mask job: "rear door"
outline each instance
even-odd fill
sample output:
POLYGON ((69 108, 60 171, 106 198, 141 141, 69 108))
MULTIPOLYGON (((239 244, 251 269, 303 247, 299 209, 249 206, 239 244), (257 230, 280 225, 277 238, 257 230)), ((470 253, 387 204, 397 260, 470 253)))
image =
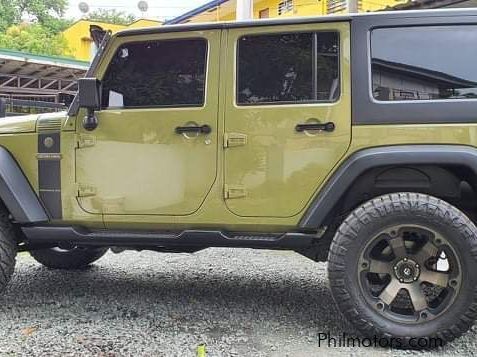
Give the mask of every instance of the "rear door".
POLYGON ((230 29, 228 33, 228 42, 231 49, 228 55, 228 76, 225 118, 225 194, 227 207, 234 213, 241 216, 264 216, 287 217, 296 215, 306 207, 308 202, 333 168, 347 151, 351 137, 349 40, 350 36, 349 23, 343 22, 230 29))

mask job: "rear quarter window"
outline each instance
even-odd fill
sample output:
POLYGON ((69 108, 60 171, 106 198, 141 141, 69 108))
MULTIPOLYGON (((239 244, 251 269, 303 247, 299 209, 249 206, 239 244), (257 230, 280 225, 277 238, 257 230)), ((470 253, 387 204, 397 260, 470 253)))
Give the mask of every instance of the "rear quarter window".
POLYGON ((374 29, 371 33, 371 82, 373 98, 378 101, 416 101, 477 99, 477 26, 424 26, 385 28, 374 29))

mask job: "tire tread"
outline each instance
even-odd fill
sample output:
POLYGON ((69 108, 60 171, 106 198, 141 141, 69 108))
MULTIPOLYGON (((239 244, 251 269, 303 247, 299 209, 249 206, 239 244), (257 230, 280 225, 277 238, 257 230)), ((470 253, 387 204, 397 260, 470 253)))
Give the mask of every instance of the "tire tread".
MULTIPOLYGON (((477 261, 477 229, 468 217, 447 202, 431 196, 415 193, 394 193, 381 196, 365 203, 353 211, 344 221, 339 228, 331 244, 328 259, 328 271, 333 298, 345 317, 362 333, 368 336, 377 335, 385 338, 398 337, 403 341, 403 347, 410 347, 409 342, 412 336, 391 336, 379 323, 368 318, 357 309, 345 286, 346 266, 345 262, 347 250, 352 240, 356 238, 361 227, 371 222, 371 218, 378 219, 393 213, 405 210, 411 210, 417 215, 425 216, 440 221, 444 220, 447 224, 451 225, 461 233, 470 244, 472 257, 477 261)), ((429 336, 428 339, 438 337, 445 343, 449 342, 457 338, 470 329, 477 316, 477 287, 474 287, 472 303, 456 322, 444 329, 435 332, 435 336, 429 336)))

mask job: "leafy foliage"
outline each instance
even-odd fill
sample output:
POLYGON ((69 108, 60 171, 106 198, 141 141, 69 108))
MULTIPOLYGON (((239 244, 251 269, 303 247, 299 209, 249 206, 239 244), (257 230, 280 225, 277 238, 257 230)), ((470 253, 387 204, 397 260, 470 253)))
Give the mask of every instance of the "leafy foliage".
POLYGON ((70 25, 72 21, 61 18, 65 12, 67 4, 67 0, 0 0, 0 47, 30 52, 30 53, 52 55, 68 55, 68 50, 66 41, 60 32, 70 25))
POLYGON ((73 24, 74 20, 70 19, 55 18, 53 17, 49 19, 46 19, 42 24, 43 28, 44 27, 52 33, 57 34, 63 31, 67 28, 73 24))
POLYGON ((67 4, 67 0, 0 0, 0 30, 4 31, 10 26, 20 24, 23 20, 34 22, 40 24, 57 31, 62 28, 59 24, 63 22, 67 23, 69 21, 60 19, 64 14, 67 4))
POLYGON ((39 24, 22 24, 18 25, 13 25, 8 28, 4 34, 0 34, 0 47, 23 51, 36 54, 55 55, 68 55, 68 48, 67 43, 62 34, 52 34, 46 27, 39 24))
POLYGON ((99 9, 90 13, 87 18, 90 20, 115 24, 122 25, 127 25, 135 21, 136 19, 135 15, 113 9, 99 9))
POLYGON ((12 4, 17 10, 20 16, 24 16, 27 15, 34 18, 36 20, 41 24, 44 24, 53 17, 54 18, 58 18, 64 15, 66 8, 68 3, 67 0, 9 0, 12 4))
POLYGON ((13 6, 12 8, 11 0, 0 0, 0 31, 4 31, 10 26, 15 23, 16 23, 19 18, 18 15, 18 11, 13 6))

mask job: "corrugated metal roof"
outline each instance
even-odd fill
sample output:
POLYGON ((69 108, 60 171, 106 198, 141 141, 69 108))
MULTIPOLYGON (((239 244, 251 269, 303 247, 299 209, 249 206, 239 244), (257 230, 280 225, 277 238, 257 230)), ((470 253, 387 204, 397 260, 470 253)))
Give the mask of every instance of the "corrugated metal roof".
POLYGON ((6 49, 0 49, 0 74, 37 77, 67 79, 75 79, 83 77, 89 66, 89 62, 80 61, 63 57, 48 56, 32 54, 24 52, 6 49))
POLYGON ((84 77, 90 63, 62 57, 38 55, 7 49, 0 49, 0 93, 4 95, 7 94, 53 94, 64 93, 73 94, 76 90, 76 79, 84 77))
POLYGON ((63 67, 74 68, 85 70, 89 67, 89 62, 85 61, 82 61, 65 57, 55 56, 50 56, 33 54, 25 52, 13 50, 0 48, 0 59, 18 60, 18 61, 34 63, 42 64, 46 64, 63 67))

